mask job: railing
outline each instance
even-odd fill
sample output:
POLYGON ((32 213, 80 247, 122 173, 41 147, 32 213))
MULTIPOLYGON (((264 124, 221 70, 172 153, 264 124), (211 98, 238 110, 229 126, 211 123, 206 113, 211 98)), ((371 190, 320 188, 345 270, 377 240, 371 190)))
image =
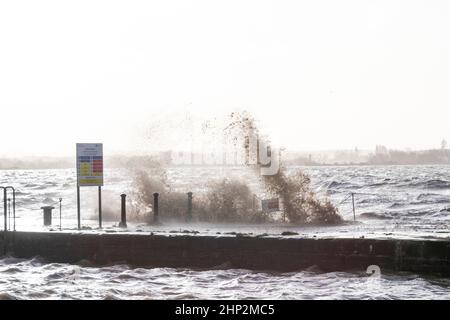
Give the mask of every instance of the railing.
POLYGON ((3 189, 4 214, 4 232, 10 231, 10 222, 8 226, 8 218, 10 218, 11 212, 10 213, 11 208, 10 199, 8 199, 8 191, 11 190, 12 192, 13 197, 12 201, 13 213, 13 231, 16 231, 16 205, 15 201, 16 199, 16 195, 15 188, 11 186, 8 186, 4 187, 0 187, 0 189, 3 189))
POLYGON ((356 221, 356 215, 355 198, 355 194, 357 193, 352 192, 348 194, 339 204, 339 205, 344 203, 346 201, 351 197, 352 199, 353 213, 354 221, 356 221))

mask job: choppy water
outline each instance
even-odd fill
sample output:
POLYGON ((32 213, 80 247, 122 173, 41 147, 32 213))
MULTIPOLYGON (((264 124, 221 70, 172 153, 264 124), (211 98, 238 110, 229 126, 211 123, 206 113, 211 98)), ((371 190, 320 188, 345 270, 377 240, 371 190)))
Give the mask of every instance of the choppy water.
MULTIPOLYGON (((303 168, 311 175, 314 187, 321 196, 327 196, 338 206, 343 217, 349 221, 353 220, 352 205, 348 194, 355 191, 356 217, 359 224, 337 228, 324 228, 320 229, 298 228, 300 234, 311 232, 336 236, 342 235, 346 236, 395 235, 403 237, 449 237, 450 210, 450 166, 376 166, 372 167, 313 167, 303 168)), ((42 215, 40 207, 46 205, 56 206, 55 217, 59 215, 58 199, 62 198, 62 217, 65 227, 76 227, 76 209, 75 174, 74 170, 10 170, 0 172, 0 185, 13 184, 17 190, 17 230, 42 226, 42 215)), ((199 193, 204 189, 205 182, 220 176, 242 178, 249 182, 258 193, 258 181, 253 174, 244 168, 183 168, 177 167, 168 169, 168 182, 178 191, 199 193)), ((106 172, 105 185, 103 192, 103 217, 118 222, 120 215, 120 193, 129 194, 128 200, 133 200, 132 188, 133 180, 128 171, 116 169, 106 172)), ((83 188, 82 193, 82 217, 85 224, 96 224, 87 220, 96 218, 97 199, 96 188, 83 188)), ((259 227, 253 232, 272 232, 272 227, 259 227)), ((215 231, 216 226, 199 227, 200 231, 205 230, 215 231)), ((240 231, 250 230, 249 227, 232 226, 240 231)), ((230 231, 226 226, 218 227, 230 231)))
MULTIPOLYGON (((241 299, 319 299, 323 298, 340 299, 404 299, 415 298, 450 299, 449 279, 424 278, 414 275, 386 274, 382 273, 381 277, 368 277, 362 269, 359 273, 323 273, 313 270, 291 273, 274 273, 252 272, 245 270, 216 270, 204 271, 169 269, 130 269, 126 264, 100 268, 62 264, 51 264, 39 259, 21 260, 3 257, 0 261, 0 298, 62 299, 182 299, 186 298, 241 299)), ((311 174, 315 188, 324 196, 328 195, 339 208, 343 216, 349 220, 353 219, 350 200, 344 201, 350 192, 356 192, 357 217, 358 223, 340 227, 318 228, 304 228, 281 226, 225 226, 197 225, 188 227, 204 233, 210 233, 235 231, 279 235, 283 230, 290 229, 298 232, 300 236, 391 237, 450 238, 450 171, 448 166, 391 166, 387 167, 317 167, 304 169, 311 174)), ((17 190, 17 229, 40 228, 42 223, 40 206, 57 204, 59 197, 63 198, 63 219, 65 228, 75 227, 75 176, 73 170, 18 170, 14 171, 0 171, 0 185, 14 185, 17 190)), ((242 177, 256 185, 253 175, 241 168, 225 168, 214 170, 210 168, 171 168, 169 172, 169 180, 178 190, 201 192, 206 180, 222 175, 230 177, 242 177)), ((104 200, 105 212, 118 221, 120 193, 129 193, 132 181, 125 170, 114 170, 107 172, 104 200)), ((83 218, 95 217, 96 190, 85 189, 83 193, 83 218)), ((167 225, 155 230, 163 233, 187 228, 183 226, 167 225)))
POLYGON ((4 257, 0 262, 0 299, 209 299, 416 299, 450 299, 450 279, 423 278, 413 275, 393 275, 369 276, 364 273, 322 273, 315 271, 305 271, 290 273, 275 273, 253 272, 246 270, 218 270, 198 271, 186 269, 155 268, 151 269, 132 269, 125 265, 118 265, 100 268, 62 264, 48 263, 39 259, 25 260, 4 257))

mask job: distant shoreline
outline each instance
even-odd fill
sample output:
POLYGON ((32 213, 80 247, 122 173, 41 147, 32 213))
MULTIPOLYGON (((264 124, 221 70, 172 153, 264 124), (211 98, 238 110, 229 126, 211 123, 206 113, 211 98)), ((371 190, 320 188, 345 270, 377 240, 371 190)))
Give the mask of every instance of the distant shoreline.
MULTIPOLYGON (((420 164, 402 163, 400 164, 396 163, 392 163, 372 164, 366 163, 368 164, 285 164, 289 168, 298 167, 309 168, 332 167, 380 167, 411 166, 450 166, 450 163, 432 163, 420 164)), ((28 170, 66 170, 75 169, 75 165, 71 166, 50 166, 46 165, 42 166, 22 166, 4 167, 0 165, 0 171, 28 170)), ((223 168, 227 167, 232 168, 238 168, 244 166, 235 166, 213 165, 188 165, 180 166, 168 165, 165 167, 169 169, 174 168, 223 168)), ((128 167, 124 166, 111 166, 108 168, 119 169, 124 169, 128 167)))
MULTIPOLYGON (((354 155, 343 159, 338 159, 337 157, 319 160, 312 156, 307 157, 296 154, 292 154, 283 156, 283 165, 290 167, 298 166, 307 167, 326 167, 332 166, 336 167, 345 166, 361 167, 376 166, 421 166, 450 165, 450 149, 415 151, 411 152, 382 149, 385 152, 368 155, 363 158, 359 158, 354 155)), ((71 169, 76 167, 75 157, 44 157, 28 156, 30 157, 14 158, 0 157, 0 170, 32 170, 61 169, 71 169)), ((113 155, 105 158, 105 166, 111 168, 120 168, 135 167, 141 163, 149 163, 160 164, 167 168, 176 167, 196 168, 197 167, 227 167, 227 164, 193 164, 179 165, 173 164, 173 153, 169 151, 146 156, 126 155, 128 156, 113 155)), ((239 167, 239 164, 234 164, 229 167, 239 167)))

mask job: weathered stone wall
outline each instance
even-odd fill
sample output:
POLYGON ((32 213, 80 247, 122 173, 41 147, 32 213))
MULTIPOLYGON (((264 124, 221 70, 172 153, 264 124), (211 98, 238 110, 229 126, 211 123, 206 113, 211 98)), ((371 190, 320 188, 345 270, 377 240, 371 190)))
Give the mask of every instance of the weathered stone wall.
POLYGON ((52 262, 76 263, 84 259, 100 265, 116 263, 127 263, 133 266, 211 268, 226 264, 231 267, 258 270, 293 271, 315 266, 324 271, 333 271, 356 270, 363 272, 371 265, 378 265, 382 270, 403 271, 450 276, 450 241, 440 240, 401 240, 389 239, 385 240, 367 239, 316 239, 236 237, 188 236, 168 236, 144 234, 91 234, 44 232, 8 232, 5 240, 5 234, 0 231, 0 248, 6 253, 23 258, 41 256, 52 262))

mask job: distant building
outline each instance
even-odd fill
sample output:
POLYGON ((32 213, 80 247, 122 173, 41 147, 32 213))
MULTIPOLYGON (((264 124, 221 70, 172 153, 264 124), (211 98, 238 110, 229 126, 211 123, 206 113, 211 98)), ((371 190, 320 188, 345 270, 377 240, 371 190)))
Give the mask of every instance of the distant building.
POLYGON ((441 149, 445 150, 446 148, 447 150, 448 145, 446 140, 444 138, 441 143, 441 149))
POLYGON ((376 147, 375 154, 378 155, 388 155, 389 153, 389 151, 387 147, 382 145, 377 145, 376 147))

